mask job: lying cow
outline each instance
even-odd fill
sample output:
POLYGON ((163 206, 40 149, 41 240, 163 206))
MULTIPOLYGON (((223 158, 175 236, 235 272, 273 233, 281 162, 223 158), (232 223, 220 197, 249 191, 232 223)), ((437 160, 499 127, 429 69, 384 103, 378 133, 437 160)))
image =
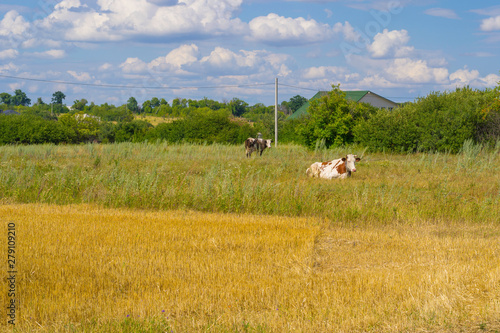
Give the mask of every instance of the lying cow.
POLYGON ((268 139, 267 140, 261 139, 249 138, 245 140, 245 145, 246 155, 247 157, 251 157, 252 152, 255 151, 259 152, 261 157, 263 152, 266 148, 271 148, 271 144, 272 140, 268 139))
POLYGON ((329 179, 338 178, 343 179, 351 176, 351 172, 356 172, 355 162, 360 161, 360 158, 355 155, 349 154, 343 158, 325 162, 318 162, 314 163, 307 169, 306 174, 311 177, 315 177, 329 179))

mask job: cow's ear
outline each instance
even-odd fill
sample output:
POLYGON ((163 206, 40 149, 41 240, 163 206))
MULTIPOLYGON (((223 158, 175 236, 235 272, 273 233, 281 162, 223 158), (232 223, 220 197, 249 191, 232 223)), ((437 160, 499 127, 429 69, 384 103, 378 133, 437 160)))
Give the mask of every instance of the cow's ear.
POLYGON ((358 162, 362 159, 358 157, 356 157, 355 161, 356 159, 356 162, 358 162))
POLYGON ((345 156, 344 158, 343 156, 342 161, 344 161, 345 163, 346 159, 345 156))

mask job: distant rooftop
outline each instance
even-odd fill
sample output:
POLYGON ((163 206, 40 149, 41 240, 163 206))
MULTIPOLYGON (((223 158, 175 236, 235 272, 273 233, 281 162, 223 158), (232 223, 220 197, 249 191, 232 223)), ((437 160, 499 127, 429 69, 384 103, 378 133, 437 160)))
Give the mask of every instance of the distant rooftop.
MULTIPOLYGON (((370 91, 366 90, 361 90, 359 91, 343 91, 346 95, 346 99, 357 102, 360 102, 364 97, 368 95, 375 96, 380 99, 387 101, 387 103, 391 104, 396 107, 397 103, 391 101, 385 98, 370 91)), ((310 104, 310 101, 321 98, 329 93, 329 91, 320 91, 314 95, 310 100, 305 103, 294 113, 286 119, 296 119, 303 115, 307 114, 308 109, 310 104)))
POLYGON ((20 115, 20 113, 16 111, 12 110, 8 109, 10 110, 0 110, 0 114, 11 115, 20 115))

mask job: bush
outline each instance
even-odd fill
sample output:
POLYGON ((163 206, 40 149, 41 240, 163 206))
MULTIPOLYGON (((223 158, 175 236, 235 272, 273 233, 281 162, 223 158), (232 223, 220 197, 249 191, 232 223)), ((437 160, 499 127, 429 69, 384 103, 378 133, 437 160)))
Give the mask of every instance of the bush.
POLYGON ((359 103, 352 101, 346 99, 346 94, 340 90, 339 86, 332 86, 332 91, 318 99, 312 101, 309 107, 307 115, 302 118, 303 122, 297 130, 303 144, 311 148, 315 147, 317 142, 323 142, 327 147, 334 146, 340 146, 352 143, 354 139, 353 129, 357 121, 368 118, 371 114, 375 113, 377 109, 367 104, 359 103))
POLYGON ((115 134, 115 142, 141 142, 146 140, 148 132, 154 127, 148 122, 143 120, 134 120, 130 122, 123 122, 118 124, 115 134))
POLYGON ((148 133, 147 137, 148 141, 164 140, 168 142, 174 143, 183 141, 195 143, 201 143, 205 142, 212 143, 219 143, 238 144, 243 142, 246 138, 255 134, 253 129, 247 124, 240 125, 232 121, 225 111, 215 111, 204 109, 192 111, 185 118, 168 123, 161 123, 148 133))
POLYGON ((74 130, 57 121, 43 119, 43 118, 31 115, 0 115, 0 144, 13 144, 17 143, 26 144, 38 144, 51 142, 56 144, 61 143, 73 143, 77 142, 77 136, 74 130))
POLYGON ((409 103, 392 111, 379 110, 371 117, 359 121, 354 128, 355 141, 376 150, 409 151, 443 151, 458 152, 466 140, 478 140, 478 130, 485 121, 481 116, 481 110, 492 101, 492 90, 480 91, 466 87, 457 89, 453 92, 447 92, 443 93, 435 92, 413 103, 409 103))

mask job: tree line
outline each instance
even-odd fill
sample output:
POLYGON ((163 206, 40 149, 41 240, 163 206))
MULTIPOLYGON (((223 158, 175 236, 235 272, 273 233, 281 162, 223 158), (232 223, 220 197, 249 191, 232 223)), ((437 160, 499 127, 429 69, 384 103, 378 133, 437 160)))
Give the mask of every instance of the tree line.
MULTIPOLYGON (((205 98, 198 100, 175 98, 170 104, 163 98, 154 97, 139 104, 135 97, 130 97, 125 105, 116 106, 106 103, 97 105, 84 99, 75 100, 70 108, 62 104, 66 96, 60 91, 54 93, 51 105, 44 103, 40 97, 33 106, 29 106, 31 102, 24 92, 16 90, 13 95, 5 93, 0 94, 0 109, 14 107, 21 115, 0 115, 0 144, 77 143, 98 141, 105 143, 131 141, 203 142, 212 143, 240 144, 248 137, 260 132, 267 138, 274 138, 274 106, 259 104, 251 105, 237 98, 221 102, 205 98), (166 120, 155 126, 146 120, 148 115, 166 120)), ((405 103, 392 110, 379 109, 367 104, 350 101, 338 86, 332 86, 332 90, 321 98, 311 101, 307 114, 297 119, 286 119, 308 100, 298 94, 279 105, 278 128, 280 142, 301 144, 313 149, 319 145, 328 147, 341 146, 357 143, 375 150, 414 152, 419 151, 441 151, 458 152, 466 140, 484 144, 498 144, 500 137, 500 88, 480 90, 465 87, 445 92, 433 92, 412 102, 405 103)))

